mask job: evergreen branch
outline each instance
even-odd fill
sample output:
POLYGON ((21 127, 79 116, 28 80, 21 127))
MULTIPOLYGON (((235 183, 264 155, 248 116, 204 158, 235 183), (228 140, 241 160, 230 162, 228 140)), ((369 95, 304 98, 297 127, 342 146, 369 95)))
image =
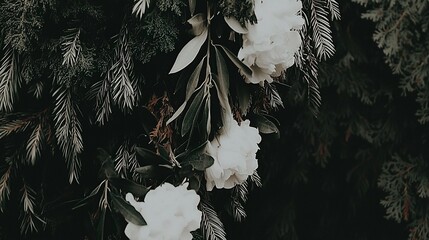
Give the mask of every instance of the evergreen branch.
POLYGON ((100 125, 104 125, 108 120, 111 113, 112 113, 111 102, 111 94, 110 90, 111 86, 110 77, 105 77, 104 79, 96 83, 92 86, 91 91, 96 92, 95 97, 96 95, 96 120, 100 125))
POLYGON ((274 110, 278 110, 278 108, 279 106, 283 108, 284 108, 284 105, 282 100, 279 94, 275 85, 273 84, 267 83, 263 86, 265 86, 266 96, 268 96, 270 105, 274 110))
POLYGON ((246 181, 241 184, 235 186, 232 191, 231 194, 232 199, 231 202, 231 207, 234 219, 239 222, 240 222, 247 217, 244 207, 242 203, 244 203, 247 201, 248 189, 248 182, 246 181))
POLYGON ((226 240, 226 232, 225 232, 223 224, 219 218, 216 212, 213 208, 209 203, 205 201, 201 201, 199 206, 201 211, 202 211, 202 223, 201 221, 203 236, 204 236, 206 240, 226 240))
POLYGON ((341 19, 341 15, 339 5, 337 1, 335 0, 327 0, 327 4, 328 8, 330 11, 331 19, 332 21, 336 20, 340 20, 341 19))
POLYGON ((0 72, 0 111, 4 111, 8 112, 13 110, 13 106, 18 96, 18 90, 20 86, 21 80, 19 69, 18 56, 12 48, 8 44, 5 47, 5 52, 3 57, 1 61, 0 72))
POLYGON ((35 198, 36 192, 24 182, 24 184, 22 190, 21 203, 23 206, 23 217, 22 217, 20 229, 22 234, 26 234, 30 232, 38 232, 37 224, 39 223, 46 224, 46 222, 38 216, 35 212, 35 198))
POLYGON ((13 164, 10 164, 7 169, 3 174, 0 179, 0 212, 3 212, 5 202, 9 199, 10 193, 10 188, 13 164))
POLYGON ((133 64, 128 44, 128 34, 127 27, 123 26, 120 34, 117 40, 115 52, 116 52, 116 61, 109 70, 111 74, 106 75, 112 78, 108 80, 112 83, 112 91, 113 99, 114 103, 118 104, 121 110, 125 111, 132 110, 135 105, 136 105, 139 91, 135 87, 137 86, 136 79, 133 75, 133 64))
POLYGON ((63 41, 61 45, 62 45, 63 59, 62 65, 65 65, 69 67, 75 66, 82 48, 80 44, 80 29, 69 29, 68 31, 69 33, 65 36, 63 41))
POLYGON ((28 160, 30 164, 34 165, 37 158, 40 157, 41 150, 42 146, 43 132, 42 123, 39 123, 34 129, 30 136, 26 146, 27 154, 27 160, 28 160))
POLYGON ((68 164, 69 170, 69 182, 78 181, 81 164, 78 156, 82 152, 83 148, 82 129, 76 112, 78 109, 74 102, 73 102, 71 89, 65 87, 59 86, 53 94, 55 101, 54 114, 55 130, 55 134, 61 150, 68 164))
POLYGON ((311 17, 310 24, 311 22, 313 40, 315 45, 317 56, 320 60, 325 60, 330 57, 334 55, 335 49, 333 42, 332 36, 332 32, 330 28, 330 23, 328 17, 328 11, 325 6, 325 0, 310 0, 310 7, 311 17))
POLYGON ((3 116, 5 117, 0 117, 0 139, 1 139, 13 133, 16 133, 25 131, 32 123, 35 117, 31 116, 30 117, 19 115, 16 116, 21 117, 13 120, 8 120, 9 117, 3 116))
POLYGON ((260 177, 257 171, 255 169, 255 172, 250 176, 250 180, 258 187, 262 187, 262 182, 260 177))

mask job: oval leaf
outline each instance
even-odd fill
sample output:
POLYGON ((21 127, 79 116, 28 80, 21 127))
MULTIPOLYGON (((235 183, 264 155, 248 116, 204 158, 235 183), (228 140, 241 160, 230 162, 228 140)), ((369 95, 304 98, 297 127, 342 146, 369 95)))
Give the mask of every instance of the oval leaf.
POLYGON ((238 33, 243 34, 245 34, 249 31, 244 27, 242 26, 236 18, 232 17, 224 17, 225 21, 231 29, 238 33))
POLYGON ((135 169, 135 171, 141 174, 143 178, 151 178, 158 177, 158 178, 166 176, 171 173, 172 173, 172 167, 168 165, 149 165, 147 166, 139 167, 135 169))
POLYGON ((205 28, 203 32, 200 35, 196 36, 192 39, 183 47, 179 53, 173 66, 169 74, 175 73, 181 70, 187 66, 194 60, 207 38, 208 34, 207 28, 205 28))
POLYGON ((114 206, 124 217, 127 221, 140 226, 147 225, 146 221, 144 219, 140 213, 129 203, 121 197, 111 193, 110 195, 114 206))

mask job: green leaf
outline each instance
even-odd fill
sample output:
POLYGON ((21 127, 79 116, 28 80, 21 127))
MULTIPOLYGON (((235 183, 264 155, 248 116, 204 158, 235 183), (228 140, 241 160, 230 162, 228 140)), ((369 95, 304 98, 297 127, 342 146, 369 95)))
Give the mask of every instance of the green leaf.
POLYGON ((204 129, 205 127, 207 133, 206 137, 207 139, 209 134, 210 136, 211 128, 211 109, 210 111, 211 106, 210 99, 210 95, 208 95, 205 100, 204 102, 205 102, 203 111, 201 124, 202 124, 201 128, 204 129))
POLYGON ((197 89, 198 82, 205 57, 204 57, 197 66, 191 75, 187 84, 186 89, 186 94, 185 101, 188 101, 192 95, 195 91, 196 87, 197 89))
POLYGON ((168 119, 168 122, 167 120, 166 125, 170 124, 173 121, 182 113, 185 108, 187 104, 187 101, 184 101, 182 104, 176 111, 170 119, 168 119))
POLYGON ((144 160, 149 162, 152 163, 158 164, 163 162, 170 163, 168 159, 164 158, 163 157, 148 149, 140 147, 135 147, 135 152, 136 150, 137 155, 141 156, 144 160))
POLYGON ((233 63, 235 65, 240 69, 241 73, 246 75, 248 76, 252 76, 252 70, 240 60, 237 57, 237 56, 228 49, 221 45, 216 44, 215 46, 218 46, 222 48, 222 49, 228 57, 233 63))
POLYGON ((279 134, 279 130, 275 124, 264 116, 263 115, 255 114, 252 118, 253 122, 257 127, 260 133, 269 134, 274 133, 279 134))
POLYGON ((189 178, 189 184, 188 189, 192 189, 196 191, 198 191, 200 187, 201 183, 201 180, 198 175, 194 175, 189 178))
POLYGON ((117 176, 117 174, 114 168, 114 164, 110 154, 108 152, 101 148, 98 148, 97 151, 98 151, 97 158, 101 163, 100 173, 102 177, 107 178, 117 176))
POLYGON ((182 48, 177 57, 174 64, 169 73, 170 74, 178 72, 187 66, 194 60, 207 38, 208 34, 208 30, 206 28, 200 35, 196 36, 192 39, 182 48))
POLYGON ((223 108, 224 109, 229 109, 229 103, 228 99, 229 89, 229 73, 224 59, 222 55, 216 47, 215 48, 216 61, 217 71, 217 77, 214 78, 216 84, 215 84, 220 104, 223 108))
POLYGON ((232 17, 224 17, 225 21, 231 29, 238 33, 243 34, 245 34, 249 31, 244 27, 242 26, 236 18, 231 16, 232 17))
POLYGON ((193 126, 194 122, 198 115, 198 112, 201 107, 203 101, 204 93, 203 89, 200 89, 200 90, 195 97, 190 105, 188 110, 185 115, 182 123, 181 134, 183 136, 187 134, 193 126))
POLYGON ((115 207, 123 216, 126 220, 132 223, 140 226, 147 225, 146 221, 144 219, 140 213, 129 203, 121 197, 115 194, 111 193, 110 194, 112 201, 112 202, 115 207))
POLYGON ((192 154, 187 157, 184 163, 191 165, 195 170, 203 171, 214 163, 214 159, 210 156, 204 153, 195 153, 197 154, 192 154))
POLYGON ((136 183, 130 180, 122 178, 116 177, 108 180, 112 183, 112 184, 120 189, 124 192, 129 192, 138 197, 144 197, 149 190, 144 186, 136 183))

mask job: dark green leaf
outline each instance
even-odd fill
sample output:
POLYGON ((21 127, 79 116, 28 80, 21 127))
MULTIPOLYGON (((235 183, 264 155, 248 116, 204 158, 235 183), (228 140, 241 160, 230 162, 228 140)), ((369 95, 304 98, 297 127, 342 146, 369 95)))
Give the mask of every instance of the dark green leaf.
POLYGON ((112 183, 112 184, 120 189, 124 192, 129 192, 133 194, 134 196, 139 197, 144 197, 149 190, 144 186, 136 183, 130 180, 122 178, 115 177, 108 180, 112 183))
POLYGON ((202 13, 198 13, 189 19, 188 20, 187 22, 192 25, 192 33, 196 36, 200 35, 206 28, 207 27, 203 24, 206 20, 206 15, 202 13))
POLYGON ((186 135, 193 126, 195 118, 198 116, 198 112, 201 107, 203 101, 204 93, 203 89, 200 89, 200 90, 195 97, 192 102, 184 117, 182 124, 181 133, 182 136, 186 135))
POLYGON ((114 164, 112 159, 109 153, 103 149, 101 148, 96 149, 98 150, 97 158, 98 158, 102 165, 101 166, 100 173, 104 178, 108 178, 112 177, 117 176, 117 174, 114 168, 114 164))
POLYGON ((185 101, 189 100, 189 99, 193 93, 194 93, 197 86, 201 71, 204 62, 205 56, 200 62, 192 73, 187 84, 186 89, 186 94, 185 101))
POLYGON ((197 154, 192 154, 187 157, 184 163, 191 165, 194 169, 201 171, 202 171, 214 164, 214 159, 210 156, 204 153, 201 153, 197 154))
POLYGON ((169 160, 164 158, 163 157, 148 149, 140 147, 135 147, 135 152, 136 150, 137 155, 142 157, 144 161, 148 162, 149 163, 159 164, 160 163, 169 163, 169 160))
POLYGON ((135 171, 141 174, 143 178, 148 178, 163 177, 167 175, 172 173, 172 167, 168 165, 150 165, 141 167, 135 169, 135 171))
POLYGON ((269 134, 274 133, 279 134, 279 131, 276 125, 265 117, 266 116, 256 114, 252 117, 253 123, 254 124, 255 124, 260 132, 265 134, 269 134))
POLYGON ((100 215, 98 220, 96 233, 97 235, 97 240, 104 240, 104 230, 105 220, 106 208, 104 207, 102 207, 100 211, 100 215))
POLYGON ((76 209, 85 206, 91 198, 93 198, 99 192, 101 187, 104 183, 106 181, 102 181, 97 187, 93 189, 89 195, 82 199, 77 202, 73 209, 76 209))
POLYGON ((251 95, 248 86, 242 81, 236 83, 236 88, 238 100, 240 111, 242 115, 246 115, 250 107, 251 103, 251 95))
POLYGON ((234 64, 235 65, 240 69, 241 73, 246 75, 248 76, 252 76, 252 70, 240 60, 237 57, 237 56, 228 49, 224 47, 221 45, 214 45, 222 48, 222 49, 229 58, 234 64))
POLYGON ((189 184, 188 189, 192 189, 196 191, 198 191, 200 187, 201 183, 201 181, 198 175, 194 175, 189 178, 189 184))
POLYGON ((216 84, 215 84, 219 101, 221 105, 224 109, 229 109, 229 103, 228 99, 229 89, 229 75, 227 67, 224 59, 222 55, 217 48, 215 46, 217 73, 217 77, 214 78, 216 84))
POLYGON ((196 4, 196 0, 189 0, 189 7, 191 15, 194 15, 196 4))
POLYGON ((142 226, 147 224, 146 222, 140 213, 129 203, 121 197, 115 194, 111 193, 110 195, 112 200, 112 202, 115 207, 123 216, 126 220, 134 224, 142 226))

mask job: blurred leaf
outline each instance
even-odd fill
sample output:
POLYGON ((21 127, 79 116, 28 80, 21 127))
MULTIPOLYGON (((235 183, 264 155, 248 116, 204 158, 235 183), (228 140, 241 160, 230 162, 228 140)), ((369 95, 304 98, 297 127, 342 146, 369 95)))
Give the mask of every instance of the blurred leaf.
POLYGON ((110 178, 109 180, 112 184, 120 189, 125 192, 129 192, 133 194, 134 196, 139 197, 144 197, 149 190, 144 186, 136 183, 130 180, 122 178, 116 177, 114 178, 110 178))
POLYGON ((194 175, 189 178, 189 184, 188 189, 192 189, 196 191, 198 191, 200 187, 201 183, 201 181, 199 177, 199 176, 194 174, 194 175))
POLYGON ((194 15, 196 4, 196 0, 190 0, 188 1, 189 3, 189 8, 191 15, 194 15))
POLYGON ((82 199, 77 201, 77 202, 74 207, 73 205, 73 210, 84 206, 88 203, 89 200, 95 196, 99 192, 102 185, 104 184, 105 180, 98 185, 98 186, 92 190, 90 194, 82 199))
POLYGON ((113 204, 117 210, 121 213, 126 220, 132 223, 140 226, 147 225, 146 221, 144 219, 140 213, 129 203, 121 197, 113 193, 110 193, 110 194, 113 204))
POLYGON ((247 88, 246 83, 243 82, 245 81, 238 81, 240 82, 236 83, 236 89, 237 95, 240 111, 242 115, 246 115, 251 105, 251 94, 248 87, 247 88))
POLYGON ((175 73, 181 70, 187 66, 194 60, 207 38, 208 34, 208 30, 206 28, 200 35, 196 36, 187 43, 181 50, 178 55, 174 64, 169 73, 170 74, 175 73))
POLYGON ((101 148, 99 148, 97 149, 98 155, 97 153, 97 158, 101 163, 100 174, 105 178, 109 178, 117 176, 117 174, 114 168, 114 164, 111 156, 108 152, 101 148))

